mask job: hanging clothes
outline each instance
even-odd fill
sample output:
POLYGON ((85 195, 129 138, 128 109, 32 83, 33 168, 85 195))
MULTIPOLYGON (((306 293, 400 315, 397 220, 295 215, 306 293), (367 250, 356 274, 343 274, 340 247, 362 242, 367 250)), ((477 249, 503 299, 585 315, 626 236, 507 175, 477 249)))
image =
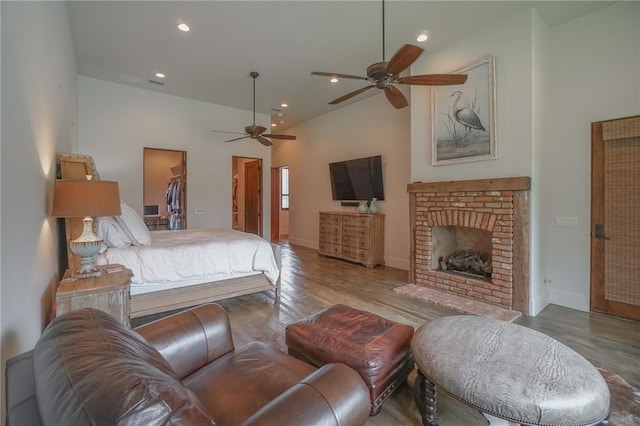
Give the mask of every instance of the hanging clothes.
POLYGON ((180 208, 181 210, 181 188, 180 181, 176 180, 169 183, 166 193, 166 209, 168 213, 169 224, 168 229, 171 230, 177 230, 181 229, 180 208))

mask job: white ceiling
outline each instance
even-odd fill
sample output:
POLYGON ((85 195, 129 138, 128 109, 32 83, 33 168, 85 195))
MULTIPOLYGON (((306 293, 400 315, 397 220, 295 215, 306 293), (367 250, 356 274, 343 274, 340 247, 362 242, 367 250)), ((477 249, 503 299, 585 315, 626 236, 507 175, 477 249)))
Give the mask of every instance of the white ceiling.
MULTIPOLYGON (((68 12, 79 74, 131 86, 247 110, 252 110, 252 82, 249 73, 254 70, 261 73, 256 82, 256 108, 259 113, 270 114, 284 102, 290 104, 281 118, 273 117, 275 122, 286 121, 276 129, 283 129, 338 108, 327 103, 367 83, 356 80, 344 80, 332 85, 326 78, 309 75, 314 70, 366 76, 366 66, 382 60, 382 1, 331 1, 68 1, 68 12), (164 87, 149 83, 157 71, 165 72, 164 87), (176 29, 179 19, 189 24, 192 30, 186 34, 176 29)), ((550 27, 603 7, 614 2, 586 1, 410 1, 387 0, 385 6, 386 61, 406 42, 425 48, 423 55, 534 5, 550 27), (431 36, 426 43, 416 43, 415 37, 425 29, 431 36)), ((362 94, 339 106, 362 99, 362 94)), ((368 95, 378 94, 378 90, 369 90, 368 95)))

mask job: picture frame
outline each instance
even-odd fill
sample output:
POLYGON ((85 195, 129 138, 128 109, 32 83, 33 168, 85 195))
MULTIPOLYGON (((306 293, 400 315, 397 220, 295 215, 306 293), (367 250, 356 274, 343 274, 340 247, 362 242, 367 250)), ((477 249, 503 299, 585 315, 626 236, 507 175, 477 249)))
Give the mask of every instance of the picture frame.
POLYGON ((457 74, 467 74, 468 78, 464 84, 452 86, 432 86, 431 95, 432 131, 432 165, 439 165, 497 159, 497 149, 495 113, 496 98, 495 91, 495 55, 486 55, 467 65, 451 72, 457 74))

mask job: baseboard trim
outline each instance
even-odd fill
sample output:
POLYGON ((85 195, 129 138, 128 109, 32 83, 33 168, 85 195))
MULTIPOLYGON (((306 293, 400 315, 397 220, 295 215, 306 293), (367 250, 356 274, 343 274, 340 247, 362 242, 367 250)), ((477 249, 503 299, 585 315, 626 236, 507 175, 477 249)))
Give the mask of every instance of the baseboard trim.
POLYGON ((550 303, 586 312, 589 312, 590 301, 589 297, 584 295, 575 293, 558 290, 550 289, 550 303))
POLYGON ((403 270, 408 271, 410 266, 410 263, 408 259, 397 258, 391 257, 385 257, 385 265, 389 267, 395 268, 403 270))
POLYGON ((317 241, 313 241, 296 238, 290 237, 289 240, 290 244, 297 245, 313 249, 319 249, 319 244, 317 241))

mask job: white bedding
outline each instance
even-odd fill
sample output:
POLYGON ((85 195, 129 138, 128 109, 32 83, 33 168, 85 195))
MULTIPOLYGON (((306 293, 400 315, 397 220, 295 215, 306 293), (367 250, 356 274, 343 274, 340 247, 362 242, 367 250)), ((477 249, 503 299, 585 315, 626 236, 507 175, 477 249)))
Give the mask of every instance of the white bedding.
POLYGON ((261 272, 273 283, 277 282, 279 271, 270 242, 256 235, 233 230, 217 229, 189 229, 177 231, 151 231, 151 245, 120 248, 111 247, 97 257, 97 263, 101 265, 110 264, 122 264, 133 272, 132 284, 157 283, 172 281, 181 281, 202 278, 213 275, 243 274, 261 272))

